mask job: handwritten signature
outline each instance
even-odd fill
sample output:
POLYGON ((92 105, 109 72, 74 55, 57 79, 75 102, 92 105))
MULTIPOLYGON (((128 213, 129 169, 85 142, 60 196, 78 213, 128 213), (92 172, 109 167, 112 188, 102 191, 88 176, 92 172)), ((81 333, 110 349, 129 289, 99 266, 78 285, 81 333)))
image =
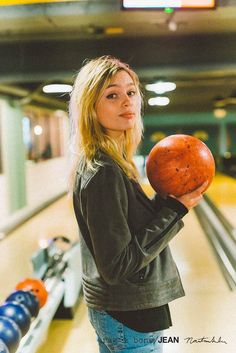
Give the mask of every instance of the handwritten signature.
POLYGON ((187 342, 186 343, 192 344, 197 343, 221 343, 226 344, 228 343, 224 340, 223 340, 221 336, 218 338, 217 338, 214 336, 210 338, 208 337, 202 336, 204 337, 197 338, 191 337, 187 337, 183 339, 187 342))

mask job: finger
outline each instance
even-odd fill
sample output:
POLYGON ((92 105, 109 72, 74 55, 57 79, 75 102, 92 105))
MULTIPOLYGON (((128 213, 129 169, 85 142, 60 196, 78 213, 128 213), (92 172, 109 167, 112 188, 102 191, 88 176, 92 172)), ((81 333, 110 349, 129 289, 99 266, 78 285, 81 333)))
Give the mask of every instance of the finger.
POLYGON ((190 205, 189 205, 191 208, 197 206, 202 199, 202 196, 199 196, 199 197, 192 199, 190 205))
POLYGON ((202 192, 204 191, 205 191, 205 190, 209 183, 210 182, 206 181, 198 188, 199 192, 203 193, 202 192))
POLYGON ((200 195, 193 200, 198 203, 199 202, 202 200, 203 196, 201 195, 200 195))
POLYGON ((208 183, 208 181, 206 181, 194 190, 193 191, 194 194, 201 194, 206 190, 208 183))
POLYGON ((174 195, 170 194, 167 196, 169 196, 175 199, 178 198, 174 195))

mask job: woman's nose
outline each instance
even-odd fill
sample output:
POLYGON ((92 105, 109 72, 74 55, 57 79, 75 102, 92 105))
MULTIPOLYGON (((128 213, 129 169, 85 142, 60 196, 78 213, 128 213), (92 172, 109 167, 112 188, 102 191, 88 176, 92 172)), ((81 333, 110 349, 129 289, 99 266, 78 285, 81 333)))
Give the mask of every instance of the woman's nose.
POLYGON ((122 104, 125 106, 129 106, 131 103, 130 97, 126 94, 125 94, 123 98, 122 104))

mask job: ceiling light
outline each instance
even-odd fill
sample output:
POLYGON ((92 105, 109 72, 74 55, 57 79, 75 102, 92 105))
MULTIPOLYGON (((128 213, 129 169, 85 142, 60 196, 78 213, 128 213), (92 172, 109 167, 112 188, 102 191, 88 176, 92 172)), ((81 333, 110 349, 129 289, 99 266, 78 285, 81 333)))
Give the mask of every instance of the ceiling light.
POLYGON ((72 91, 72 86, 67 84, 48 84, 50 85, 45 85, 43 88, 43 92, 46 93, 68 93, 72 91))
POLYGON ((42 134, 43 130, 41 126, 40 125, 36 125, 34 128, 34 134, 38 136, 42 134))
POLYGON ((151 106, 165 106, 169 104, 170 100, 168 97, 153 97, 155 98, 151 98, 148 100, 148 104, 151 106))
POLYGON ((149 91, 152 91, 156 93, 157 94, 161 94, 172 91, 176 89, 176 84, 173 82, 164 82, 160 81, 153 84, 148 84, 144 87, 149 91))
POLYGON ((217 108, 213 110, 214 116, 219 119, 225 118, 226 114, 227 116, 227 111, 225 109, 221 108, 217 108))
POLYGON ((175 32, 177 29, 177 23, 173 21, 170 21, 168 24, 168 29, 173 32, 175 32))

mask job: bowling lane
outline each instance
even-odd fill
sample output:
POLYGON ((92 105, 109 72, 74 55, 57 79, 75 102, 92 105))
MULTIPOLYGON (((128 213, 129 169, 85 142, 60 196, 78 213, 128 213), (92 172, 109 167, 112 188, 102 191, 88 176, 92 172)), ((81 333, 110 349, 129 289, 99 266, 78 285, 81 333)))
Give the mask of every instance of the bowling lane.
MULTIPOLYGON (((192 210, 185 218, 185 227, 170 245, 181 274, 186 292, 186 296, 170 304, 173 318, 173 327, 163 334, 168 337, 179 337, 179 343, 164 344, 164 353, 230 353, 235 352, 236 338, 234 333, 236 324, 235 305, 235 293, 229 291, 217 264, 213 253, 192 210), (217 339, 220 337, 228 343, 186 343, 184 338, 191 337, 196 339, 204 336, 217 339)), ((73 240, 77 238, 77 229, 71 205, 67 197, 64 197, 23 225, 3 241, 0 244, 1 268, 0 267, 1 278, 7 278, 1 287, 0 298, 2 302, 18 281, 31 274, 30 258, 33 252, 38 249, 38 243, 43 238, 47 239, 56 235, 61 234, 68 236, 73 240)), ((37 353, 94 353, 98 352, 95 336, 87 318, 87 310, 82 300, 75 315, 74 320, 57 320, 53 321, 42 345, 37 353)), ((209 197, 218 192, 218 178, 209 191, 209 197)), ((225 200, 224 207, 234 207, 233 203, 229 205, 225 200)))
POLYGON ((9 293, 9 291, 12 291, 17 283, 23 278, 31 275, 32 271, 30 260, 33 253, 38 249, 41 242, 45 244, 45 241, 57 235, 65 235, 72 240, 77 239, 77 228, 73 214, 71 204, 66 196, 50 206, 25 223, 0 242, 0 257, 1 261, 0 272, 1 279, 5 278, 4 286, 1 285, 0 296, 0 300, 3 301, 9 293))
POLYGON ((233 226, 236 227, 236 179, 222 174, 220 174, 215 177, 212 187, 209 190, 208 194, 211 199, 213 200, 223 213, 233 226))
POLYGON ((223 353, 231 353, 235 352, 236 340, 235 336, 236 316, 235 308, 236 292, 230 292, 215 260, 215 256, 198 222, 194 213, 190 212, 185 218, 185 226, 179 238, 175 238, 172 243, 172 251, 181 274, 186 294, 186 296, 170 304, 173 318, 173 326, 168 332, 168 336, 179 336, 180 344, 165 345, 164 353, 223 353), (228 344, 222 343, 187 343, 187 337, 193 337, 193 339, 198 339, 206 336, 211 340, 214 336, 217 342, 220 337, 228 344))

